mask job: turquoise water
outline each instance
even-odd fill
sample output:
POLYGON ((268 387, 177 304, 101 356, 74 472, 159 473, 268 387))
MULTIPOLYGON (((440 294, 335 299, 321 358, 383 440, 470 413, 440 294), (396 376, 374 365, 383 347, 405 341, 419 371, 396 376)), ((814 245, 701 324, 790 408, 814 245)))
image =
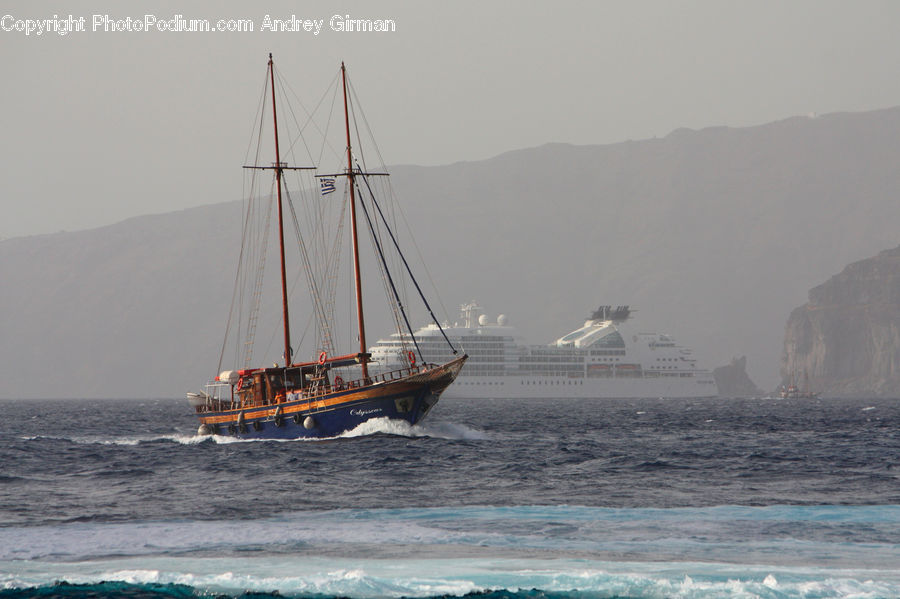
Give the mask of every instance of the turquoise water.
POLYGON ((4 597, 286 596, 291 597, 560 597, 900 597, 900 483, 895 466, 900 455, 900 410, 889 401, 792 403, 767 400, 728 402, 707 400, 643 401, 445 402, 421 428, 377 422, 342 439, 323 442, 245 442, 193 435, 197 425, 182 402, 7 402, 14 419, 0 428, 0 593, 4 597))

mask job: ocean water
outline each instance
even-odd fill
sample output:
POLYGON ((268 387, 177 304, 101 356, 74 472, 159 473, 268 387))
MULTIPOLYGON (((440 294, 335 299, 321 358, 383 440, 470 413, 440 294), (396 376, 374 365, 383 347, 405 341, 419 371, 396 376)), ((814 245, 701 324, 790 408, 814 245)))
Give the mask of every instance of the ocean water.
POLYGON ((477 597, 504 599, 763 597, 767 598, 900 597, 900 401, 896 400, 443 400, 421 427, 374 421, 340 439, 321 441, 248 441, 196 436, 197 422, 184 401, 4 401, 0 433, 0 599, 28 597, 306 597, 310 598, 477 597))

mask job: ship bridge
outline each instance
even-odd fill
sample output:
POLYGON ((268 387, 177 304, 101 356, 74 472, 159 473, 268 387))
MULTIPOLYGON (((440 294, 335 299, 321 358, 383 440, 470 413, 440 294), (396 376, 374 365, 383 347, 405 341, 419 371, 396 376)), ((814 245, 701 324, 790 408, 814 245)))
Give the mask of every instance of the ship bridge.
POLYGON ((553 345, 557 347, 568 347, 581 349, 594 348, 625 348, 625 342, 618 330, 616 325, 630 318, 631 311, 628 305, 613 307, 607 304, 596 309, 582 327, 560 338, 553 345))

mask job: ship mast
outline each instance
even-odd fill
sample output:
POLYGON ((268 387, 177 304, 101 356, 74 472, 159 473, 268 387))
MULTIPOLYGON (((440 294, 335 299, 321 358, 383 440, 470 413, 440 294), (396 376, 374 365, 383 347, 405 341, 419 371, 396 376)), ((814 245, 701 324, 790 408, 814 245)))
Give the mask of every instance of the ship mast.
POLYGON ((351 230, 354 266, 359 345, 359 358, 362 370, 363 380, 368 380, 367 354, 362 297, 361 279, 359 257, 354 177, 352 158, 350 130, 349 123, 347 87, 345 66, 342 61, 341 69, 343 93, 347 150, 347 173, 350 196, 351 220, 351 230))
POLYGON ((282 201, 282 185, 283 165, 280 160, 275 92, 274 73, 272 54, 270 52, 268 64, 271 86, 276 164, 274 166, 276 178, 278 222, 280 257, 284 338, 284 365, 289 367, 292 361, 290 339, 290 334, 288 304, 288 295, 286 281, 286 273, 283 216, 282 201))

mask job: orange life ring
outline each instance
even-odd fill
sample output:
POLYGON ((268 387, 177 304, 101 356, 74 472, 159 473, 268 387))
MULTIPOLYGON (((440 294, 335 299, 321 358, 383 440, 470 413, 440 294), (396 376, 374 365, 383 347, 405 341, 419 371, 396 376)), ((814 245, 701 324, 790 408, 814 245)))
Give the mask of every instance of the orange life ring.
POLYGON ((327 353, 323 350, 319 355, 318 360, 319 365, 324 365, 327 359, 327 353))
POLYGON ((340 375, 336 375, 333 382, 333 386, 339 389, 343 387, 344 382, 341 376, 340 375))
POLYGON ((244 382, 244 378, 242 377, 240 377, 236 385, 236 390, 239 391, 241 390, 244 382))
POLYGON ((415 366, 416 362, 416 358, 414 352, 410 350, 407 355, 409 361, 411 366, 415 366))

